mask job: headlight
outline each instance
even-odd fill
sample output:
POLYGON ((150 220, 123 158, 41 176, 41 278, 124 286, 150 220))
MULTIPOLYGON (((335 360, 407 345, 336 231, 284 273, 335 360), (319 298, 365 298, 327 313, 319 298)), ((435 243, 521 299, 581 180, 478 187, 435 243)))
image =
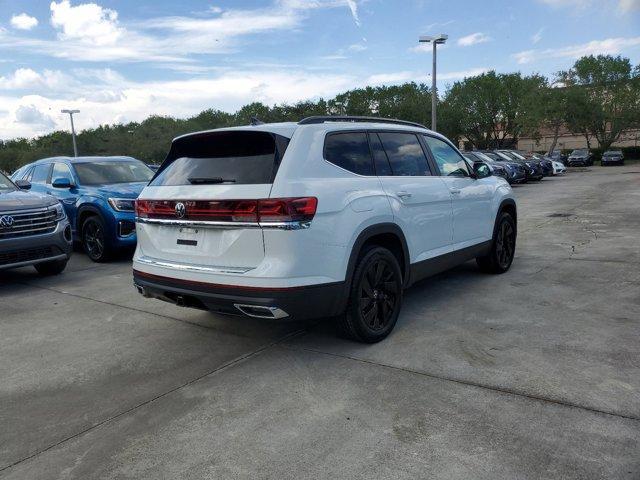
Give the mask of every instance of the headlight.
POLYGON ((60 221, 66 218, 66 214, 64 208, 61 203, 59 203, 48 208, 51 209, 49 210, 55 211, 56 214, 55 221, 60 221))
POLYGON ((108 201, 109 204, 114 210, 119 211, 133 212, 135 209, 135 199, 111 198, 109 198, 108 201))

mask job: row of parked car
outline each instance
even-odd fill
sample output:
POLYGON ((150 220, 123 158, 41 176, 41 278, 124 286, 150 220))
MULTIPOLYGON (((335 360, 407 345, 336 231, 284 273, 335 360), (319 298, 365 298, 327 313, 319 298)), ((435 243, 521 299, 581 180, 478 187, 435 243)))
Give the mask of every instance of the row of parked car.
POLYGON ((547 157, 533 153, 526 153, 513 150, 492 150, 488 151, 474 151, 462 152, 466 159, 473 163, 479 163, 486 164, 490 169, 493 175, 502 177, 510 184, 515 184, 524 183, 532 181, 538 181, 547 176, 559 175, 565 173, 566 167, 562 163, 547 157))
MULTIPOLYGON (((554 150, 548 157, 562 163, 566 166, 570 166, 574 167, 581 166, 592 166, 594 163, 594 154, 587 149, 577 149, 572 151, 570 155, 564 155, 558 150, 554 150)), ((624 165, 624 156, 622 150, 606 150, 601 157, 601 166, 618 165, 624 165)))

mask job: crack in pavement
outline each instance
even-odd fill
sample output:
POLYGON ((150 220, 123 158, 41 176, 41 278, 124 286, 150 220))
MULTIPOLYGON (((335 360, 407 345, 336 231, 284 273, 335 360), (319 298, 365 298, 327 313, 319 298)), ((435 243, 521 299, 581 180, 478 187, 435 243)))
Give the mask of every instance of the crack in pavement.
POLYGON ((274 347, 280 343, 293 338, 305 332, 304 328, 296 331, 289 333, 280 338, 260 347, 254 351, 246 353, 219 366, 208 372, 170 389, 134 406, 98 422, 49 446, 11 463, 0 468, 0 472, 7 470, 44 453, 69 441, 79 437, 91 431, 138 409, 150 404, 170 394, 195 383, 207 377, 230 368, 267 350, 274 347))
POLYGON ((280 345, 280 348, 285 348, 294 351, 304 351, 336 357, 376 366, 419 375, 431 378, 463 385, 492 391, 510 395, 562 406, 565 407, 578 409, 594 413, 606 415, 640 422, 640 416, 628 415, 586 406, 575 403, 523 392, 513 389, 498 387, 468 380, 453 378, 418 370, 414 370, 409 368, 386 364, 342 354, 327 352, 306 347, 296 347, 288 345, 280 345))

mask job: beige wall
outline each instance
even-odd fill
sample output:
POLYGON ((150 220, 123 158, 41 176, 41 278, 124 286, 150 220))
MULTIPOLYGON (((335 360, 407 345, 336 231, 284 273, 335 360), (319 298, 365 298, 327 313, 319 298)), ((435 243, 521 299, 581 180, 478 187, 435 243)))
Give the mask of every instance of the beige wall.
MULTIPOLYGON (((541 151, 549 149, 553 140, 552 136, 544 136, 538 141, 531 138, 520 138, 518 144, 518 149, 528 151, 541 151)), ((569 134, 559 136, 556 148, 561 149, 568 149, 587 148, 586 140, 584 136, 578 136, 569 134)), ((614 144, 615 147, 640 146, 640 130, 636 130, 627 132, 623 134, 619 141, 614 144)), ((597 141, 594 137, 590 142, 593 149, 599 146, 597 141)))

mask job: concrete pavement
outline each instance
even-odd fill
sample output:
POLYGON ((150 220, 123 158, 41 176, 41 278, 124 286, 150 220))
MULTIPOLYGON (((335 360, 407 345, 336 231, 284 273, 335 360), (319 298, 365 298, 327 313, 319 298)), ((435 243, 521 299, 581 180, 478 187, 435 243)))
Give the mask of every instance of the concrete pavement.
POLYGON ((406 292, 404 308, 394 334, 378 345, 359 345, 338 338, 328 323, 311 325, 225 318, 141 298, 132 287, 128 260, 97 266, 78 253, 60 278, 40 278, 29 268, 0 275, 0 478, 32 479, 71 478, 490 478, 640 478, 640 164, 593 169, 514 188, 519 201, 519 241, 513 270, 502 276, 481 275, 472 262, 421 283, 406 292))

